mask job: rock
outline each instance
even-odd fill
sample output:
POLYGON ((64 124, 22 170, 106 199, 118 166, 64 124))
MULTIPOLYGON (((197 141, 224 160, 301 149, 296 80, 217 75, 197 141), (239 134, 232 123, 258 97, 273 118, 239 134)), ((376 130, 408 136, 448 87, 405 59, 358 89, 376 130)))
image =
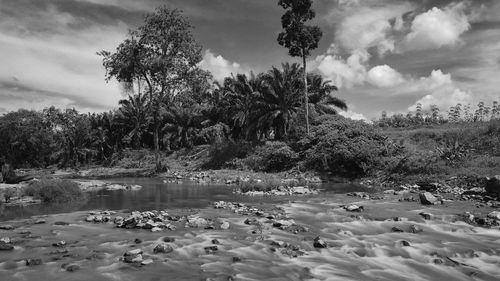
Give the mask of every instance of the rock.
POLYGON ((226 222, 221 223, 220 228, 224 230, 225 230, 229 229, 230 225, 229 223, 225 221, 226 222))
POLYGON ((75 264, 71 264, 66 267, 66 271, 71 272, 73 272, 79 270, 81 267, 79 265, 75 264))
POLYGON ((363 206, 359 206, 354 204, 346 206, 343 208, 350 212, 360 212, 364 210, 364 207, 363 206))
POLYGON ((0 251, 9 251, 14 250, 14 246, 9 243, 8 243, 1 241, 0 242, 0 251))
POLYGON ((94 222, 98 223, 102 223, 104 221, 104 217, 101 215, 98 215, 94 216, 94 222))
POLYGON ((0 239, 0 243, 3 243, 10 244, 12 241, 10 237, 3 237, 1 238, 0 239))
POLYGON ((151 232, 159 232, 163 231, 163 229, 159 227, 153 227, 151 230, 151 232))
POLYGON ((163 243, 161 244, 156 245, 153 251, 155 254, 162 253, 169 253, 173 251, 174 250, 170 245, 163 243))
POLYGON ((498 211, 492 211, 494 212, 490 212, 487 216, 488 218, 493 219, 500 220, 500 212, 498 211))
POLYGON ((500 175, 497 175, 491 178, 486 178, 485 189, 486 192, 490 194, 493 194, 500 195, 500 175))
POLYGON ((35 224, 44 224, 47 222, 43 219, 39 219, 35 221, 35 224))
POLYGON ((63 240, 52 244, 52 246, 57 247, 64 247, 66 246, 66 242, 63 240))
POLYGON ((0 230, 11 230, 15 228, 11 225, 0 225, 0 230))
POLYGON ((221 243, 216 239, 214 239, 210 242, 212 242, 212 244, 217 245, 221 243))
POLYGON ((421 216, 426 220, 431 220, 433 216, 432 214, 424 212, 419 213, 420 217, 421 216))
POLYGON ((32 266, 41 265, 43 263, 41 259, 39 258, 29 258, 25 260, 26 267, 27 266, 32 266))
POLYGON ((175 238, 171 237, 164 237, 162 240, 165 242, 169 243, 171 242, 175 242, 175 238))
POLYGON ((142 249, 138 248, 133 250, 128 251, 123 255, 125 256, 135 256, 143 253, 142 249))
POLYGON ((233 263, 240 262, 241 262, 241 258, 239 257, 233 257, 232 259, 233 263))
POLYGON ((420 226, 415 225, 411 225, 410 228, 410 232, 415 233, 419 233, 424 231, 419 227, 420 226))
POLYGON ((258 220, 255 218, 247 218, 244 222, 245 224, 250 225, 258 225, 260 224, 258 220))
POLYGON ((395 192, 395 190, 393 189, 388 189, 390 190, 386 190, 382 193, 387 194, 394 194, 395 192))
POLYGON ((153 263, 154 261, 151 259, 146 259, 142 261, 141 264, 142 265, 148 265, 153 263))
POLYGON ((57 221, 53 224, 59 226, 66 226, 70 224, 70 223, 62 221, 57 221))
POLYGON ((428 192, 424 192, 426 193, 420 193, 419 196, 421 204, 428 205, 432 205, 437 203, 438 201, 438 199, 430 193, 428 192))
POLYGON ((143 242, 142 239, 138 238, 137 238, 133 241, 137 244, 139 244, 143 242))
POLYGON ((327 248, 327 243, 320 238, 321 237, 317 237, 314 239, 313 246, 316 248, 327 248))
POLYGON ((474 215, 469 212, 465 212, 463 215, 463 217, 464 221, 470 224, 471 223, 475 222, 475 218, 474 215))
POLYGON ((418 185, 420 190, 423 190, 429 192, 433 192, 437 190, 441 185, 439 183, 421 182, 417 182, 417 186, 418 185))
POLYGON ((216 246, 207 246, 209 247, 204 247, 204 249, 207 255, 208 254, 214 254, 218 251, 218 247, 216 246))
POLYGON ((402 240, 401 242, 402 246, 411 246, 409 242, 405 240, 402 240))
POLYGON ((400 228, 395 226, 396 227, 392 227, 392 231, 395 232, 403 232, 405 231, 400 228))

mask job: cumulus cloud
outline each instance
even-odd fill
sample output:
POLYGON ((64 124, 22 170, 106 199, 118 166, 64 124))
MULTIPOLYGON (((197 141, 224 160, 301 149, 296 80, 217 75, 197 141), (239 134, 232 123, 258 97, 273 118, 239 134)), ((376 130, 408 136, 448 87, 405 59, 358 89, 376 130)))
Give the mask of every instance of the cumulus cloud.
POLYGON ((340 111, 339 114, 344 117, 354 120, 359 120, 364 121, 368 123, 372 123, 371 122, 366 116, 361 113, 355 112, 351 110, 347 110, 349 111, 340 111))
POLYGON ((216 80, 220 81, 232 74, 244 73, 244 72, 240 64, 236 62, 231 62, 227 60, 220 55, 216 55, 209 50, 206 50, 202 60, 199 65, 199 67, 205 70, 210 71, 216 80))
POLYGON ((373 85, 382 88, 391 87, 396 86, 404 82, 405 80, 402 75, 402 74, 387 65, 380 65, 374 67, 367 72, 367 81, 373 85))
POLYGON ((466 4, 462 2, 457 4, 452 4, 442 9, 435 7, 424 13, 417 15, 411 24, 411 29, 402 42, 402 50, 417 50, 436 49, 447 46, 453 46, 462 42, 460 36, 470 28, 469 20, 465 12, 466 8, 466 4))

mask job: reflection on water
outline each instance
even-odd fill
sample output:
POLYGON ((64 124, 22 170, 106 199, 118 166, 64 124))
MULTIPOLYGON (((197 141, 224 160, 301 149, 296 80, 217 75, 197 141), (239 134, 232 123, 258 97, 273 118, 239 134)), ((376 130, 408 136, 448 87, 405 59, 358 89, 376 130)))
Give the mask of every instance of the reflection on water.
MULTIPOLYGON (((233 194, 234 187, 223 185, 200 185, 192 183, 176 184, 164 184, 161 179, 155 178, 122 178, 107 180, 113 183, 144 186, 140 191, 130 191, 116 190, 110 191, 106 190, 90 193, 86 202, 74 202, 63 204, 49 205, 45 204, 37 205, 10 207, 0 206, 0 220, 7 220, 17 218, 25 218, 36 215, 50 214, 99 209, 102 210, 120 210, 124 209, 144 211, 145 210, 156 210, 186 208, 201 208, 205 207, 214 201, 222 200, 227 201, 250 202, 257 202, 261 201, 278 203, 287 201, 291 197, 252 197, 233 194)), ((363 191, 362 187, 349 184, 333 184, 320 187, 327 192, 343 193, 354 191, 363 191)))

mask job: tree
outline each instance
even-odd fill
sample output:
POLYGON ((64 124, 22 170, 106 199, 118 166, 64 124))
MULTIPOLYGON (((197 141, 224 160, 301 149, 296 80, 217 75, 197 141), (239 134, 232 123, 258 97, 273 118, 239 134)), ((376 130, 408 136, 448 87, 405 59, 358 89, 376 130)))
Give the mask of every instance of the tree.
POLYGON ((308 74, 308 100, 311 105, 313 105, 313 109, 316 113, 320 115, 325 114, 337 114, 337 108, 343 110, 347 110, 347 104, 342 100, 332 95, 332 91, 336 91, 339 89, 334 85, 332 85, 330 80, 323 80, 323 76, 316 74, 308 74))
POLYGON ((120 82, 129 83, 140 80, 145 87, 148 98, 148 106, 152 121, 155 155, 156 169, 161 170, 159 138, 161 123, 161 114, 170 103, 173 97, 179 92, 183 92, 188 85, 190 79, 199 74, 198 63, 202 60, 201 47, 194 39, 191 33, 192 26, 179 10, 171 10, 166 7, 158 7, 153 14, 148 14, 145 18, 145 23, 136 30, 130 32, 130 37, 118 46, 114 54, 103 50, 99 53, 103 58, 103 64, 107 72, 106 77, 108 81, 113 77, 120 82))
POLYGON ((304 99, 306 126, 307 132, 309 135, 309 116, 307 86, 307 76, 306 59, 310 54, 311 50, 316 49, 322 36, 322 32, 318 26, 309 26, 304 24, 315 17, 315 12, 311 8, 312 4, 312 0, 279 0, 278 4, 286 11, 281 20, 284 31, 278 35, 278 43, 289 50, 289 55, 293 57, 301 57, 303 62, 304 99))
POLYGON ((149 123, 147 109, 147 96, 139 94, 133 96, 129 96, 128 99, 124 99, 119 101, 120 107, 118 110, 117 120, 120 125, 126 130, 126 135, 123 141, 127 144, 130 144, 134 148, 139 148, 144 135, 147 131, 149 123))
POLYGON ((273 127, 275 134, 277 140, 286 140, 287 138, 290 125, 301 105, 301 91, 303 84, 300 78, 301 73, 301 69, 298 64, 291 64, 286 63, 282 65, 282 71, 274 67, 267 73, 263 77, 264 85, 262 91, 261 100, 258 107, 261 112, 258 123, 260 130, 267 130, 273 127))

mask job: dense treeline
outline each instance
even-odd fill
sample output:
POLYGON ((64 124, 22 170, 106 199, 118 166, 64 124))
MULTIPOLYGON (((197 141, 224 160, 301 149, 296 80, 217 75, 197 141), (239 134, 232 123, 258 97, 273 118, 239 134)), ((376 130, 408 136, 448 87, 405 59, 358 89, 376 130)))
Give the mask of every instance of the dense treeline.
POLYGON ((374 122, 381 127, 411 127, 425 125, 467 122, 487 122, 493 120, 500 120, 500 105, 497 101, 493 101, 490 107, 483 102, 479 102, 474 109, 470 104, 464 105, 459 103, 454 106, 450 107, 448 111, 443 114, 437 105, 431 105, 429 110, 424 111, 421 104, 417 104, 415 112, 409 112, 405 115, 401 114, 394 114, 390 116, 384 111, 379 119, 374 122))

